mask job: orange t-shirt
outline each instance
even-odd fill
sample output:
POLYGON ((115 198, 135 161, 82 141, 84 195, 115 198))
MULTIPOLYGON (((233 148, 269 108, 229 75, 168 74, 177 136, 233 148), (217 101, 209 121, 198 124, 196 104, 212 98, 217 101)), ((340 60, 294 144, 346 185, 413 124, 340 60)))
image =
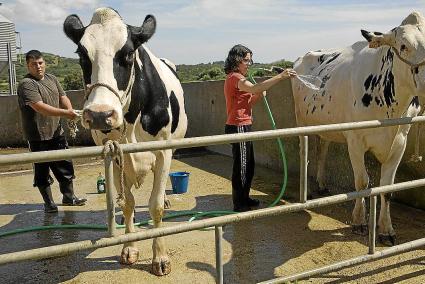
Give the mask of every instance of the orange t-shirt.
POLYGON ((242 91, 238 89, 238 82, 242 79, 246 79, 242 74, 235 72, 230 72, 226 77, 224 85, 224 93, 226 101, 226 106, 227 116, 226 125, 248 125, 252 124, 252 107, 253 99, 252 101, 253 94, 242 91))

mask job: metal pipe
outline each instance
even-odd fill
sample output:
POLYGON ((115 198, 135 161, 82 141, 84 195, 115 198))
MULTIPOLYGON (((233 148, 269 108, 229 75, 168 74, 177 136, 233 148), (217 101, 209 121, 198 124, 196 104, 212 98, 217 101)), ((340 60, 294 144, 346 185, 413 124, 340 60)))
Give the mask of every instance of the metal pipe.
POLYGON ((14 70, 14 66, 12 56, 12 49, 11 44, 12 43, 8 42, 6 44, 8 63, 8 67, 9 85, 9 89, 10 95, 14 95, 16 94, 15 89, 15 82, 14 77, 16 76, 14 70))
MULTIPOLYGON (((313 126, 298 127, 273 130, 259 131, 237 134, 228 134, 188 138, 169 140, 155 141, 123 144, 121 147, 124 153, 130 153, 161 150, 167 149, 188 148, 211 145, 226 144, 244 141, 253 141, 274 139, 280 137, 289 137, 314 134, 326 132, 354 130, 416 123, 425 122, 425 116, 412 117, 414 118, 407 117, 392 119, 363 121, 359 122, 350 122, 344 123, 313 126)), ((102 156, 103 146, 94 146, 81 148, 51 151, 4 155, 0 155, 0 165, 6 165, 27 163, 52 161, 57 160, 88 157, 95 156, 102 156)))
POLYGON ((117 233, 116 226, 115 215, 114 194, 113 171, 113 159, 110 153, 108 153, 104 160, 105 160, 105 164, 106 194, 107 216, 108 226, 108 232, 109 236, 116 236, 116 231, 117 233))
POLYGON ((386 249, 369 255, 364 255, 339 262, 330 265, 296 274, 289 276, 274 279, 258 283, 260 284, 269 283, 267 284, 283 283, 287 283, 289 282, 308 278, 312 276, 322 274, 341 269, 347 267, 366 262, 383 258, 392 256, 401 253, 409 251, 421 247, 425 245, 425 238, 422 238, 386 249))
POLYGON ((170 235, 211 227, 218 226, 272 216, 277 216, 285 213, 301 211, 307 209, 317 208, 322 206, 335 204, 369 196, 399 191, 405 189, 415 188, 425 186, 425 179, 418 179, 420 180, 409 181, 365 190, 316 199, 310 200, 303 204, 298 203, 267 208, 212 218, 168 227, 154 228, 149 230, 121 235, 114 237, 83 241, 41 248, 25 251, 4 254, 0 255, 0 264, 10 263, 28 260, 39 259, 64 255, 66 253, 99 248, 121 244, 128 242, 132 242, 170 235))
POLYGON ((308 173, 307 175, 308 167, 308 136, 299 136, 300 144, 300 197, 300 202, 304 204, 307 200, 307 187, 308 183, 307 181, 308 173))
POLYGON ((216 279, 216 283, 219 284, 223 284, 224 282, 223 264, 222 259, 223 254, 222 243, 222 226, 216 226, 215 229, 215 240, 216 248, 215 246, 216 252, 216 273, 217 271, 216 279))
POLYGON ((370 199, 370 205, 369 224, 369 254, 374 254, 375 252, 376 232, 376 212, 377 200, 377 196, 371 196, 370 199))

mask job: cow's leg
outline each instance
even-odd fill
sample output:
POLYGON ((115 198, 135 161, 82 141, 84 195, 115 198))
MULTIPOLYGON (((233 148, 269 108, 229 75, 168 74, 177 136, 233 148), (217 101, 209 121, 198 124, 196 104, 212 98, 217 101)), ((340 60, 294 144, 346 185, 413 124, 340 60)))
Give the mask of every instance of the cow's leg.
MULTIPOLYGON (((165 150, 161 151, 158 151, 156 155, 156 164, 154 170, 154 184, 149 203, 149 211, 155 228, 161 227, 162 223, 162 218, 164 214, 164 197, 166 184, 171 163, 172 151, 170 150, 165 150)), ((166 249, 163 237, 158 237, 153 240, 153 251, 152 270, 155 275, 160 276, 168 274, 171 270, 171 264, 166 249)))
MULTIPOLYGON (((396 235, 392 225, 390 214, 390 194, 385 195, 381 193, 381 202, 380 213, 378 223, 378 238, 381 243, 389 245, 394 245, 396 241, 396 235)), ((382 164, 381 169, 381 175, 380 184, 381 186, 386 185, 393 184, 394 182, 396 171, 403 155, 406 145, 406 139, 400 138, 400 143, 394 142, 392 152, 389 158, 382 164)))
POLYGON ((319 195, 328 195, 331 191, 325 187, 325 177, 326 179, 325 173, 325 169, 326 159, 330 142, 319 138, 319 153, 317 169, 317 182, 319 187, 318 191, 319 195))
MULTIPOLYGON (((125 225, 125 233, 130 233, 135 232, 134 225, 134 217, 135 201, 134 196, 131 191, 132 186, 131 182, 124 178, 125 182, 124 183, 124 187, 125 205, 121 208, 123 213, 125 225)), ((131 264, 135 263, 138 259, 139 255, 139 251, 136 246, 136 242, 129 242, 124 244, 121 254, 120 261, 123 264, 131 264)), ((115 185, 118 191, 119 189, 119 182, 115 185)), ((119 181, 119 177, 115 180, 119 181)))
MULTIPOLYGON (((364 190, 368 187, 369 179, 366 169, 364 160, 364 156, 366 151, 363 146, 359 144, 357 140, 351 141, 353 142, 348 141, 348 149, 351 162, 353 170, 356 191, 364 190)), ((366 211, 365 202, 364 198, 358 198, 355 202, 355 206, 352 213, 353 219, 352 227, 353 233, 363 235, 367 234, 368 230, 366 218, 366 211)))

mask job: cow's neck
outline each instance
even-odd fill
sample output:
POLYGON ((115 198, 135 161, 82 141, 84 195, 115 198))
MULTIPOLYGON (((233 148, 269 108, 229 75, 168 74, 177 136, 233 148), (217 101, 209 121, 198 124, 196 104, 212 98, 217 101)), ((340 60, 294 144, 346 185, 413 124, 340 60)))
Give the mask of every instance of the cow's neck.
POLYGON ((415 95, 415 88, 414 76, 409 65, 399 59, 393 52, 390 48, 388 48, 394 55, 391 70, 393 74, 394 78, 394 86, 395 96, 396 102, 390 107, 394 110, 393 118, 404 116, 415 95))

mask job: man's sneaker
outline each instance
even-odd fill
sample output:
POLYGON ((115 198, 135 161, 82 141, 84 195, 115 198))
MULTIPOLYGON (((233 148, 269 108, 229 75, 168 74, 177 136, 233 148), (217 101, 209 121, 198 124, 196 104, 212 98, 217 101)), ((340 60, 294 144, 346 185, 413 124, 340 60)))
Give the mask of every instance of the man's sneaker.
POLYGON ((87 200, 88 199, 82 198, 81 199, 79 198, 75 197, 71 200, 67 200, 63 199, 62 204, 62 205, 67 206, 83 206, 87 200))
POLYGON ((47 213, 57 213, 58 211, 58 209, 55 203, 46 204, 45 202, 44 207, 44 212, 47 213))

